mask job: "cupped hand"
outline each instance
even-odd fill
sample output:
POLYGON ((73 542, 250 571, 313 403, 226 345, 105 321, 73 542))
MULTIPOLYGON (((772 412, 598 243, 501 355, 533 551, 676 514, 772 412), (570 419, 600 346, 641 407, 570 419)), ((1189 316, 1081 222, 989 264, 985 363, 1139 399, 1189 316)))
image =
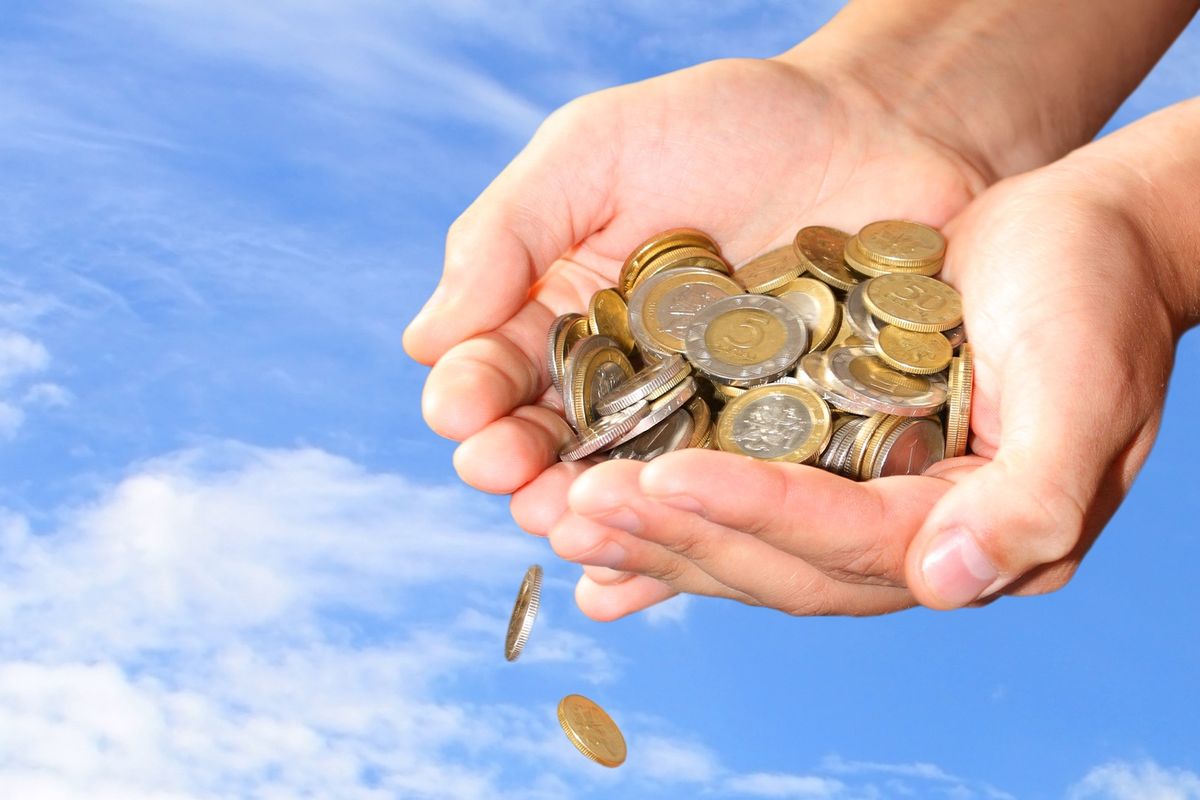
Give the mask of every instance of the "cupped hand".
MULTIPOLYGON (((594 290, 613 285, 623 260, 639 242, 667 227, 697 227, 715 238, 732 264, 789 241, 801 224, 825 224, 849 228, 879 217, 906 217, 940 226, 984 187, 978 160, 891 116, 875 93, 801 46, 784 59, 719 61, 578 99, 550 116, 527 146, 450 228, 443 277, 428 305, 406 330, 405 347, 416 360, 432 365, 423 396, 424 415, 435 432, 461 442, 454 463, 464 481, 487 492, 514 493, 513 517, 529 531, 545 535, 566 510, 566 491, 582 466, 557 464, 556 451, 569 435, 545 365, 545 336, 556 314, 584 310, 594 290)), ((713 588, 699 573, 687 588, 713 588)))
POLYGON ((1038 594, 1063 587, 1127 491, 1148 454, 1158 426, 1180 326, 1167 295, 1172 291, 1153 239, 1118 179, 1127 169, 1089 156, 1086 149, 1054 165, 995 185, 945 228, 950 245, 942 278, 959 287, 976 363, 971 456, 942 461, 920 477, 891 477, 857 484, 812 467, 764 462, 724 453, 692 450, 667 454, 650 463, 610 462, 593 467, 569 488, 569 509, 549 534, 558 552, 590 565, 577 588, 578 603, 597 620, 617 618, 683 590, 734 598, 799 614, 875 614, 918 603, 944 610, 987 600, 1000 594, 1038 594))

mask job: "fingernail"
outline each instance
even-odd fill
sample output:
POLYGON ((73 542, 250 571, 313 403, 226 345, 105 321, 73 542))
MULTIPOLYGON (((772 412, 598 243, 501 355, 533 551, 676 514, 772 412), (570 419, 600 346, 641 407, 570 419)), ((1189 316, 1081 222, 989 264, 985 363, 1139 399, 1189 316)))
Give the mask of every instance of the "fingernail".
POLYGON ((609 541, 592 553, 588 554, 585 558, 580 559, 580 563, 612 569, 616 569, 625 562, 626 552, 624 548, 615 542, 609 541))
POLYGON ((935 594, 946 603, 960 606, 976 600, 998 578, 998 571, 989 560, 971 533, 963 529, 955 529, 942 534, 928 549, 922 563, 922 571, 926 582, 935 594))
POLYGON ((653 499, 662 504, 678 510, 698 514, 704 517, 705 513, 703 505, 696 499, 687 495, 677 494, 661 497, 655 496, 653 499))
POLYGON ((590 517, 597 522, 608 527, 615 528, 633 534, 639 533, 642 529, 641 519, 628 507, 621 506, 614 510, 590 517))

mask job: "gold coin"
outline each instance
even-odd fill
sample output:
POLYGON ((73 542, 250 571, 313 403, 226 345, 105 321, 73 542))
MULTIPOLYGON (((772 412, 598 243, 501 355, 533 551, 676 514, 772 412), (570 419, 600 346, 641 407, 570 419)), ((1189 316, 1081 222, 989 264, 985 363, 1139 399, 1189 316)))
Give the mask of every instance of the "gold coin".
POLYGON ((941 270, 942 261, 936 261, 929 264, 916 267, 902 267, 873 260, 865 253, 856 237, 851 237, 847 240, 843 256, 846 262, 855 272, 870 276, 879 276, 892 273, 919 274, 929 276, 935 275, 941 270))
POLYGON ((648 262, 634 280, 631 287, 631 292, 636 290, 638 286, 655 275, 669 270, 687 267, 696 267, 706 269, 722 275, 732 276, 733 270, 724 259, 703 247, 679 247, 663 253, 648 262))
POLYGON ((748 292, 757 294, 770 293, 798 277, 805 270, 796 253, 794 246, 789 244, 756 257, 736 270, 734 276, 748 292))
POLYGON ((928 276, 905 274, 889 274, 873 278, 866 284, 863 294, 863 300, 873 315, 886 322, 908 330, 923 332, 939 332, 953 328, 962 322, 962 307, 961 296, 949 285, 928 276))
POLYGON ((806 353, 825 349, 833 340, 839 329, 842 319, 841 308, 827 284, 807 277, 800 277, 786 283, 768 293, 787 303, 802 320, 809 334, 809 345, 806 353))
POLYGON ((725 385, 727 384, 714 383, 715 388, 720 395, 728 401, 729 400, 740 396, 745 393, 749 389, 725 385))
POLYGON ((715 436, 717 447, 721 450, 764 460, 798 463, 807 463, 816 458, 828 443, 832 430, 831 412, 825 401, 812 390, 792 384, 770 384, 752 388, 727 403, 719 416, 715 436))
POLYGON ((839 303, 840 321, 839 326, 826 350, 830 350, 840 347, 872 345, 870 341, 858 335, 849 322, 849 315, 846 311, 844 303, 839 303))
POLYGON ((594 406, 598 400, 617 386, 634 375, 635 370, 624 352, 616 346, 614 341, 606 337, 591 337, 581 342, 568 356, 564 380, 568 420, 577 431, 587 428, 598 418, 594 406))
POLYGON ((593 294, 589 306, 588 318, 591 334, 610 336, 627 353, 632 352, 636 344, 629 326, 628 308, 620 293, 612 288, 605 288, 593 294))
POLYGON ((958 457, 966 454, 970 425, 973 384, 973 358, 970 344, 963 344, 960 356, 953 358, 949 372, 949 397, 946 432, 947 436, 946 458, 958 457))
POLYGON ((909 373, 923 375, 939 372, 948 366, 953 356, 953 350, 945 336, 940 333, 925 333, 906 330, 893 325, 886 325, 881 328, 876 347, 879 357, 887 363, 896 368, 909 373))
POLYGON ((572 694, 563 698, 558 705, 557 713, 560 724, 569 741, 586 757, 606 767, 619 767, 627 758, 627 748, 623 735, 609 715, 593 701, 580 695, 572 694))
POLYGON ((707 403, 700 397, 691 399, 685 408, 692 418, 693 424, 693 435, 687 447, 691 448, 704 447, 704 442, 712 437, 712 423, 711 412, 707 403))
POLYGON ((932 227, 917 222, 898 220, 885 220, 871 223, 863 227, 856 236, 857 243, 864 255, 871 261, 903 269, 924 267, 942 260, 945 254, 946 242, 941 233, 932 227))
POLYGON ((883 451, 888 438, 909 418, 887 415, 885 419, 879 424, 864 447, 860 463, 857 465, 858 471, 856 477, 860 480, 866 480, 870 479, 876 463, 883 451))
POLYGON ((521 583, 510 619, 505 642, 505 656, 508 661, 516 661, 527 642, 540 606, 540 595, 542 579, 542 568, 536 564, 529 567, 521 583))
MULTIPOLYGON (((758 308, 745 307, 732 309, 715 317, 704 330, 704 342, 712 356, 725 363, 740 366, 762 363, 771 359, 788 344, 788 329, 782 321, 767 311, 758 308)), ((801 332, 796 327, 795 331, 798 337, 801 332)))
MULTIPOLYGON (((554 387, 557 391, 562 392, 566 357, 570 348, 580 337, 576 335, 576 328, 582 316, 576 313, 568 313, 560 316, 554 320, 548 332, 547 351, 547 367, 554 387)), ((586 335, 588 328, 587 322, 584 320, 583 327, 586 335)))
POLYGON ((847 291, 859 283, 861 279, 852 270, 847 267, 844 258, 845 246, 851 235, 833 228, 822 226, 809 226, 801 229, 796 235, 793 246, 801 264, 813 275, 836 289, 847 291))
POLYGON ((720 255, 719 247, 713 239, 703 232, 690 228, 676 228, 659 233, 638 245, 624 263, 620 272, 617 285, 623 295, 627 298, 639 274, 650 260, 669 250, 681 247, 699 247, 704 248, 715 254, 720 255))

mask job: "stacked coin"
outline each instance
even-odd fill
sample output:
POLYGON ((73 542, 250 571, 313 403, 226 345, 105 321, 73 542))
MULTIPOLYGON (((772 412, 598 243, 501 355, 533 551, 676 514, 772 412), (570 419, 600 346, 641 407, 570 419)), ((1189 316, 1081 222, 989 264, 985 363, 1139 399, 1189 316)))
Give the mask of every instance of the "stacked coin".
POLYGON ((791 245, 772 250, 732 270, 713 238, 693 228, 672 229, 641 243, 625 261, 615 289, 603 289, 592 298, 587 315, 566 314, 553 321, 547 340, 549 375, 562 394, 565 416, 577 435, 559 451, 563 461, 595 456, 646 460, 687 446, 714 448, 762 459, 811 464, 857 480, 922 472, 940 459, 966 454, 973 371, 958 292, 934 277, 942 267, 947 242, 936 229, 916 222, 890 220, 870 223, 853 236, 821 225, 800 229, 791 245))

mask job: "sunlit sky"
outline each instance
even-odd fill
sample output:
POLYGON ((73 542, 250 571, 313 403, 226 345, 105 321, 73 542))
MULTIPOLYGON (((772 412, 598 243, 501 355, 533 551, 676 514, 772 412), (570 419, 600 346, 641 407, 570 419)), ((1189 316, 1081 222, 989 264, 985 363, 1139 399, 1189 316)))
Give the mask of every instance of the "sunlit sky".
MULTIPOLYGON (((1160 439, 1132 494, 1066 591, 948 615, 919 610, 877 619, 800 619, 720 601, 682 600, 610 625, 584 619, 571 600, 577 569, 511 524, 505 501, 463 487, 451 469, 452 445, 429 432, 418 415, 423 369, 402 354, 399 333, 437 280, 445 227, 517 151, 546 113, 580 93, 727 55, 771 55, 800 40, 833 14, 839 3, 527 3, 516 9, 479 2, 234 2, 230 0, 133 0, 122 4, 9 0, 0 27, 0 798, 648 798, 709 796, 740 798, 1200 798, 1197 589, 1200 338, 1183 339, 1160 439), (601 702, 624 728, 631 754, 624 768, 608 771, 585 760, 563 739, 553 712, 560 697, 576 691, 601 702), (501 658, 507 614, 526 565, 546 566, 543 611, 521 662, 501 658)), ((1198 91, 1200 29, 1194 24, 1115 119, 1119 125, 1198 91)))

